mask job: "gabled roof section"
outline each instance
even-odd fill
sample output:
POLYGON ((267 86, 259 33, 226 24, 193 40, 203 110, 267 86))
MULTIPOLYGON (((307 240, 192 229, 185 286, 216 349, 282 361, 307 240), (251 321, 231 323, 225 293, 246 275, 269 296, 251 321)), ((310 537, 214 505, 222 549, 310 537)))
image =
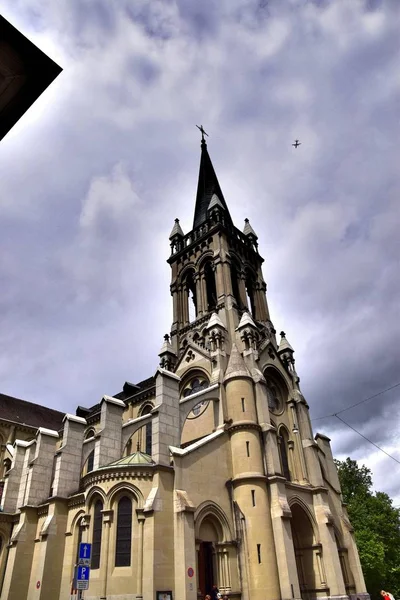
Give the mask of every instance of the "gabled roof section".
POLYGON ((36 428, 42 427, 58 431, 62 426, 65 413, 23 400, 11 397, 0 393, 0 419, 36 428))
POLYGON ((201 157, 198 184, 195 209, 193 227, 194 230, 207 220, 207 210, 209 207, 213 195, 216 194, 227 214, 228 219, 232 224, 232 220, 221 190, 219 183, 208 152, 206 142, 203 140, 201 144, 201 157))

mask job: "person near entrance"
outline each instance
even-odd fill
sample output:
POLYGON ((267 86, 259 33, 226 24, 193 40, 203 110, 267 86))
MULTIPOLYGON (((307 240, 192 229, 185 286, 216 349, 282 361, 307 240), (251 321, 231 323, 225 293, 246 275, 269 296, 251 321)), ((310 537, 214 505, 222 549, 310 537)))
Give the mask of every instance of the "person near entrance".
POLYGON ((215 583, 212 587, 211 596, 211 600, 220 600, 222 597, 216 584, 215 583))

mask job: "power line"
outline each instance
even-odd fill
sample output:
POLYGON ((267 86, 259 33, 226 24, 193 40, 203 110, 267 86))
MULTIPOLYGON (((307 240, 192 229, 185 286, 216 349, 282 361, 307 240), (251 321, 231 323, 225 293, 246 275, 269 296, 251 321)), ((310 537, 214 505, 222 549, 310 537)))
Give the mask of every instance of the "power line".
POLYGON ((379 396, 400 386, 400 381, 392 386, 381 391, 371 396, 353 404, 346 408, 338 411, 335 413, 329 414, 324 416, 311 419, 311 421, 315 421, 331 417, 335 417, 339 414, 368 401, 379 396))
POLYGON ((349 424, 336 414, 330 416, 334 416, 343 423, 363 438, 389 457, 399 464, 400 464, 400 461, 398 460, 380 447, 365 436, 349 424))

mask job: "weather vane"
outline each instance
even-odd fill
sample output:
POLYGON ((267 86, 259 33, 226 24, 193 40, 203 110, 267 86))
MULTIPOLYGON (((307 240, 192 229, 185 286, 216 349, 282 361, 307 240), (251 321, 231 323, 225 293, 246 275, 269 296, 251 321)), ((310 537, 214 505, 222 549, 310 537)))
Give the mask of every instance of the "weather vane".
POLYGON ((205 135, 209 136, 208 135, 205 131, 202 125, 200 126, 196 125, 197 128, 201 131, 202 135, 202 142, 206 142, 205 141, 204 135, 205 135))

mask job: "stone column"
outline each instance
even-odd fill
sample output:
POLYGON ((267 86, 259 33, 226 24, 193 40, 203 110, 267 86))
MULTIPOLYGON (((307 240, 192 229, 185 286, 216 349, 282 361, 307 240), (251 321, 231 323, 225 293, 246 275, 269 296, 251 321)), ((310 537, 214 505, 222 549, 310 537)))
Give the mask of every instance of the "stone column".
POLYGON ((201 280, 201 276, 199 273, 195 273, 194 277, 194 281, 196 286, 196 291, 197 313, 197 317, 198 317, 202 316, 204 309, 205 311, 202 299, 201 287, 202 283, 201 280))
POLYGON ((109 553, 110 531, 113 515, 113 510, 105 510, 101 511, 103 515, 104 537, 101 548, 101 558, 100 563, 102 567, 103 574, 100 600, 107 600, 107 590, 109 567, 109 553))
POLYGON ((56 453, 56 457, 55 470, 53 484, 53 496, 61 496, 66 497, 79 490, 81 471, 82 445, 83 443, 86 420, 74 415, 66 414, 63 420, 64 424, 63 440, 61 448, 56 453))
POLYGON ((314 495, 314 508, 323 551, 324 564, 327 584, 330 590, 330 596, 333 597, 343 598, 343 600, 347 600, 347 596, 335 537, 333 525, 333 517, 330 511, 327 491, 320 491, 322 492, 314 495))
POLYGON ((289 414, 291 419, 291 424, 292 430, 297 429, 298 433, 293 434, 297 437, 295 445, 299 462, 300 472, 298 478, 300 482, 302 480, 308 483, 309 481, 307 469, 305 460, 304 455, 303 446, 303 442, 300 431, 298 421, 295 402, 291 401, 289 404, 290 410, 289 414))
POLYGON ((159 368, 157 372, 156 381, 156 408, 152 412, 154 415, 152 425, 152 454, 153 460, 157 463, 170 466, 170 455, 169 446, 180 446, 180 426, 179 403, 179 386, 180 378, 172 372, 159 368))
POLYGON ((53 470, 54 455, 56 447, 56 443, 59 436, 57 432, 43 428, 39 428, 36 437, 35 443, 26 448, 30 455, 25 457, 24 466, 27 470, 25 488, 21 497, 23 497, 22 504, 32 505, 36 505, 46 501, 49 495, 53 470))
POLYGON ((15 513, 20 506, 18 503, 18 498, 22 475, 23 475, 23 468, 26 448, 28 447, 30 443, 20 440, 16 440, 14 444, 14 454, 11 467, 6 476, 5 477, 5 485, 1 504, 3 512, 15 513))
POLYGON ((96 435, 94 461, 94 469, 101 467, 121 458, 122 452, 122 416, 125 409, 125 403, 121 400, 107 396, 103 396, 101 403, 100 430, 96 435))
POLYGON ((145 519, 142 510, 137 509, 137 514, 139 531, 138 542, 138 554, 137 577, 137 594, 136 596, 137 600, 143 600, 143 532, 145 519))
POLYGON ((285 484, 284 478, 277 476, 269 478, 269 485, 271 501, 271 513, 278 566, 281 600, 288 600, 294 598, 301 599, 294 547, 293 545, 291 525, 291 513, 290 508, 287 502, 285 484))

